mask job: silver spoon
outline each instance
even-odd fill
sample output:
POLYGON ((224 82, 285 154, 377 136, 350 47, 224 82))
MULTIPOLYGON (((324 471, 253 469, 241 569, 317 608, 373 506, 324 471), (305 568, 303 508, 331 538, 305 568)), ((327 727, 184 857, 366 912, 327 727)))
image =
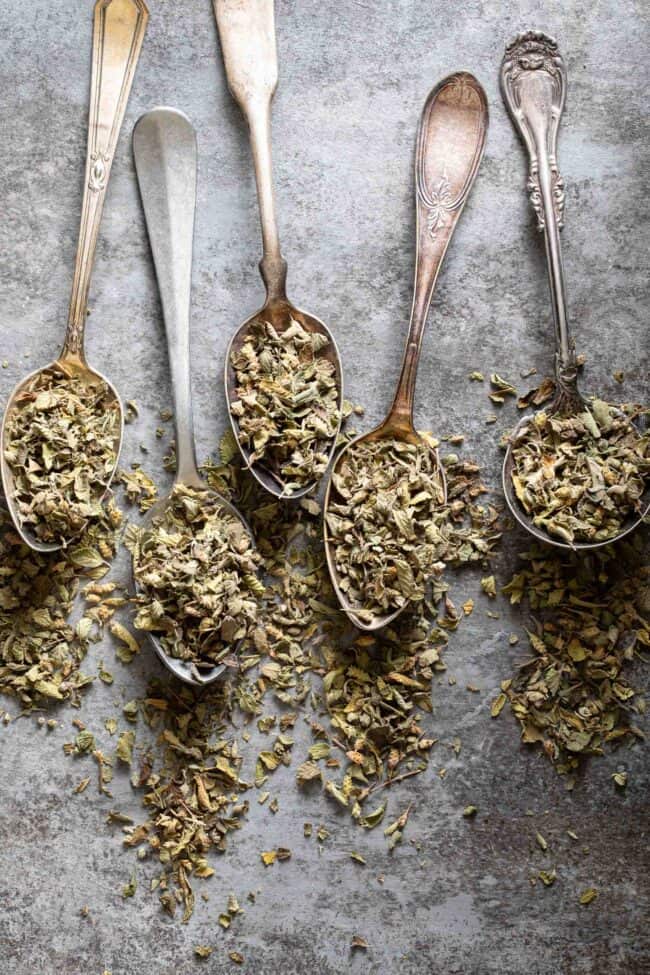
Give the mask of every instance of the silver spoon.
MULTIPOLYGON (((195 131, 185 115, 173 109, 162 107, 153 110, 141 117, 134 128, 133 143, 136 171, 158 283, 167 338, 172 385, 176 439, 177 470, 174 485, 182 484, 209 493, 250 532, 248 525, 234 506, 210 487, 199 474, 196 461, 193 431, 190 364, 190 309, 192 257, 197 175, 197 147, 195 131)), ((157 654, 168 669, 185 682, 196 685, 210 684, 227 669, 222 663, 207 671, 199 671, 195 665, 169 656, 153 634, 148 635, 157 654)), ((163 514, 171 499, 171 494, 152 507, 143 523, 144 529, 163 514)))
MULTIPOLYGON (((487 98, 481 85, 470 73, 460 72, 446 77, 433 88, 426 100, 419 123, 415 157, 416 222, 416 253, 414 290, 409 329, 398 386, 388 415, 377 428, 353 440, 337 456, 333 470, 337 469, 348 450, 362 441, 396 440, 429 447, 414 427, 413 414, 416 377, 425 325, 437 277, 452 236, 476 177, 483 154, 488 125, 487 98)), ((341 587, 326 516, 335 489, 331 477, 325 495, 324 537, 326 557, 333 586, 341 606, 356 626, 367 631, 377 631, 392 622, 406 607, 402 607, 368 622, 349 604, 341 587)), ((432 451, 439 479, 442 504, 446 499, 446 479, 436 451, 432 451)))
POLYGON ((331 460, 338 436, 343 398, 343 380, 339 353, 334 337, 322 321, 295 306, 286 297, 286 282, 287 265, 281 253, 276 217, 272 175, 271 140, 271 103, 277 84, 278 74, 273 0, 213 0, 229 89, 248 121, 257 188, 263 244, 263 256, 259 266, 267 293, 265 304, 239 327, 228 347, 225 368, 225 385, 232 427, 244 460, 259 483, 275 497, 297 500, 314 489, 316 482, 288 492, 282 482, 262 461, 251 462, 251 451, 239 442, 238 424, 229 407, 237 399, 235 372, 231 365, 231 354, 242 346, 252 325, 260 321, 269 321, 278 333, 287 330, 293 317, 307 331, 324 335, 329 341, 322 354, 334 365, 338 392, 339 424, 327 452, 331 460))
POLYGON ((60 549, 63 543, 44 543, 23 524, 15 502, 15 484, 11 468, 6 459, 8 417, 21 407, 21 401, 29 396, 28 387, 39 374, 52 371, 78 377, 89 386, 105 383, 110 401, 118 416, 114 441, 115 463, 110 476, 102 484, 104 497, 117 467, 123 434, 123 410, 119 394, 106 378, 87 364, 84 349, 84 336, 89 288, 101 218, 112 164, 127 103, 148 20, 148 11, 144 0, 97 0, 94 10, 94 29, 87 154, 80 229, 67 329, 61 354, 54 362, 29 374, 12 392, 5 411, 0 432, 0 469, 7 506, 17 530, 25 542, 35 551, 48 552, 60 549))
MULTIPOLYGON (((588 405, 579 390, 575 346, 569 330, 560 231, 563 225, 564 185, 557 165, 557 135, 565 101, 567 78, 565 64, 554 39, 540 32, 530 31, 515 37, 507 47, 501 66, 500 78, 502 95, 513 122, 529 154, 530 166, 527 187, 537 218, 537 227, 544 232, 545 247, 556 343, 555 362, 556 392, 550 405, 543 412, 568 416, 584 412, 588 405)), ((602 541, 569 543, 555 537, 533 523, 518 501, 512 479, 513 465, 512 444, 534 418, 529 414, 521 419, 510 436, 503 467, 503 489, 509 509, 518 522, 539 540, 562 548, 576 550, 594 549, 613 543, 631 532, 643 521, 649 510, 646 489, 642 513, 631 516, 618 534, 602 541)))

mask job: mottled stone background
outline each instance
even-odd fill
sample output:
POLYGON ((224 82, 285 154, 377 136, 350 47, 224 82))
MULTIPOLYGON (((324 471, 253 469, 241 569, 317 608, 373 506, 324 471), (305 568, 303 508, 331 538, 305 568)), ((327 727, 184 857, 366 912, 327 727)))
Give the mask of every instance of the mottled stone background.
MULTIPOLYGON (((594 762, 572 795, 544 760, 522 749, 509 709, 491 722, 488 703, 525 651, 506 640, 527 622, 499 599, 494 621, 471 573, 455 585, 454 598, 476 597, 477 609, 453 636, 446 660, 457 685, 435 684, 432 729, 441 741, 429 772, 392 792, 390 812, 416 801, 403 845, 389 856, 382 833, 363 833, 321 797, 299 797, 289 768, 275 774, 281 809, 275 817, 253 800, 248 824, 231 842, 187 927, 164 916, 147 888, 155 863, 138 866, 140 889, 130 902, 119 895, 134 861, 103 823, 111 804, 138 817, 140 808, 124 776, 116 776, 114 801, 70 793, 83 773, 61 754, 73 713, 63 710, 61 727, 49 734, 21 719, 0 734, 0 971, 11 975, 178 975, 235 971, 227 950, 242 950, 249 975, 359 973, 461 975, 628 975, 650 971, 648 754, 641 745, 594 762), (259 887, 258 901, 224 933, 215 922, 231 889, 241 898, 259 887), (301 832, 303 821, 326 822, 332 834, 321 856, 301 832), (278 844, 292 847, 293 859, 266 872, 257 854, 278 844), (530 887, 529 875, 554 864, 559 876, 554 888, 530 887), (629 771, 629 788, 617 794, 610 776, 619 767, 629 771), (198 942, 216 946, 209 962, 196 962, 191 951, 198 942), (586 909, 578 904, 579 892, 593 884, 601 897, 586 909), (365 936, 371 949, 350 955, 351 935, 365 936), (546 857, 534 844, 536 828, 550 840, 546 857), (461 819, 467 803, 480 807, 475 822, 461 819), (458 734, 464 744, 457 758, 445 744, 458 734), (348 858, 353 848, 368 858, 365 869, 348 858)), ((465 431, 467 451, 485 465, 488 484, 499 483, 499 436, 515 419, 516 407, 506 404, 491 427, 485 386, 466 380, 472 368, 516 378, 528 367, 550 370, 552 334, 542 249, 525 199, 525 159, 498 93, 498 69, 505 42, 520 29, 538 27, 557 36, 568 65, 569 91, 560 137, 560 162, 567 193, 564 245, 571 318, 579 351, 586 352, 585 386, 611 397, 640 398, 647 392, 648 161, 648 5, 641 0, 523 3, 470 0, 464 3, 278 0, 277 23, 281 78, 273 115, 277 194, 291 296, 330 323, 341 348, 349 398, 367 405, 366 428, 384 413, 396 380, 410 305, 414 232, 412 168, 416 122, 428 90, 444 75, 461 67, 475 72, 489 94, 491 122, 484 162, 440 277, 424 345, 417 396, 417 424, 441 434, 465 431), (615 369, 625 370, 623 392, 611 378, 615 369)), ((156 411, 170 403, 165 338, 133 169, 129 135, 138 116, 155 105, 183 108, 198 129, 200 165, 193 294, 194 391, 199 455, 213 451, 227 420, 221 375, 228 336, 260 301, 258 220, 247 138, 240 115, 226 90, 210 0, 150 0, 151 18, 112 174, 91 291, 88 357, 140 406, 140 420, 126 429, 123 462, 139 460, 166 485, 156 411)), ((26 371, 55 357, 63 336, 81 200, 91 45, 91 0, 0 0, 0 357, 10 362, 0 375, 2 400, 26 371)), ((97 729, 121 702, 140 694, 158 662, 147 652, 128 670, 113 660, 109 643, 94 649, 89 669, 102 658, 117 675, 114 687, 93 686, 80 714, 97 729)), ((508 540, 497 574, 505 582, 526 540, 517 533, 508 540)), ((308 735, 298 722, 296 756, 308 735)))

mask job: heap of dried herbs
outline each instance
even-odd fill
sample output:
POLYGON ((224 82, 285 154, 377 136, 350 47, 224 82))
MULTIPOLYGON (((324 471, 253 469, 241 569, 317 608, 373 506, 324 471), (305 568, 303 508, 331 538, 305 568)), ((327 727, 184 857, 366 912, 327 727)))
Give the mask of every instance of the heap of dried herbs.
POLYGON ((502 689, 522 727, 522 741, 540 745, 561 774, 577 770, 581 757, 602 753, 605 746, 641 734, 634 722, 635 711, 641 712, 646 707, 624 675, 628 664, 650 647, 650 567, 643 558, 643 539, 596 551, 586 558, 574 553, 559 554, 537 546, 523 556, 524 566, 503 590, 514 604, 526 600, 536 620, 529 634, 531 654, 514 679, 503 682, 502 689))
POLYGON ((241 799, 241 793, 250 787, 238 777, 241 763, 237 742, 224 737, 224 726, 229 717, 228 686, 213 687, 199 695, 191 689, 170 682, 151 686, 139 709, 147 723, 157 733, 163 759, 159 769, 153 770, 151 755, 145 753, 134 779, 136 786, 144 788, 143 802, 149 817, 137 826, 122 817, 113 816, 111 821, 124 824, 125 846, 138 847, 145 843, 154 851, 163 867, 163 871, 151 888, 160 891, 160 901, 167 912, 173 915, 179 903, 184 905, 184 920, 188 919, 194 908, 194 895, 190 878, 208 878, 215 872, 206 859, 210 851, 225 850, 227 833, 240 827, 242 818, 248 810, 248 803, 241 799))
POLYGON ((193 663, 198 668, 212 668, 232 650, 234 644, 245 637, 256 623, 258 613, 257 596, 264 589, 256 574, 259 560, 248 532, 242 522, 227 510, 217 496, 207 491, 176 484, 168 504, 142 529, 130 525, 125 542, 133 557, 134 576, 140 592, 135 627, 156 635, 164 650, 172 657, 193 663))
MULTIPOLYGON (((260 733, 274 736, 258 755, 254 779, 265 802, 274 768, 292 761, 292 728, 301 711, 308 717, 315 743, 295 773, 299 784, 318 779, 330 799, 345 806, 366 829, 378 825, 387 809, 384 801, 372 802, 377 790, 423 770, 434 741, 425 726, 433 674, 445 668, 440 659, 449 632, 457 627, 460 617, 448 596, 445 575, 437 573, 430 597, 377 639, 361 636, 338 609, 323 556, 321 509, 315 501, 306 498, 297 506, 269 499, 233 459, 235 446, 231 436, 222 441, 222 460, 203 469, 209 483, 241 506, 255 533, 267 583, 239 654, 237 680, 198 694, 171 681, 152 685, 142 701, 125 704, 122 717, 132 726, 118 736, 114 755, 98 746, 93 733, 78 722, 79 734, 66 750, 69 755, 91 756, 97 764, 101 792, 107 795, 114 764, 132 765, 132 784, 141 790, 147 818, 137 824, 113 809, 107 821, 123 828, 126 845, 156 854, 164 870, 154 883, 165 909, 172 913, 180 903, 186 919, 194 906, 193 879, 211 876, 210 851, 223 850, 228 832, 241 826, 248 806, 241 794, 248 786, 240 776, 242 745, 250 735, 229 733, 234 709, 256 723, 260 733), (157 746, 137 744, 133 728, 142 717, 158 736, 157 746)), ((497 538, 495 509, 477 503, 484 490, 477 467, 452 455, 446 461, 449 496, 448 525, 439 558, 449 566, 488 558, 497 538)), ((89 619, 99 622, 109 618, 113 604, 125 601, 112 595, 115 584, 97 582, 88 587, 89 619)), ((410 805, 384 830, 391 847, 400 840, 410 812, 410 805)), ((110 627, 129 654, 119 654, 126 663, 138 646, 121 623, 110 627)), ((153 492, 147 477, 125 479, 136 501, 144 484, 147 505, 153 492)), ((175 543, 168 551, 169 561, 177 557, 183 546, 175 543)), ((291 855, 283 846, 272 854, 279 860, 291 855)), ((117 732, 117 720, 105 723, 110 734, 117 732)), ((86 776, 74 792, 84 791, 90 779, 86 776)), ((323 826, 317 831, 322 843, 328 834, 323 826)), ((123 891, 135 891, 133 877, 123 891)))
POLYGON ((23 525, 42 542, 66 544, 82 531, 87 520, 101 516, 101 501, 116 464, 121 420, 118 402, 102 379, 89 383, 77 374, 64 371, 63 366, 40 371, 20 393, 7 419, 4 458, 11 470, 14 484, 13 500, 23 525))
POLYGON ((604 541, 618 534, 629 516, 641 510, 640 500, 644 490, 644 479, 650 469, 650 437, 639 434, 632 420, 640 411, 628 412, 594 398, 581 414, 573 416, 539 412, 521 429, 512 442, 512 480, 518 500, 536 526, 567 543, 604 541))
MULTIPOLYGON (((315 668, 323 676, 323 699, 331 730, 314 721, 311 726, 316 740, 307 761, 298 771, 299 782, 321 777, 327 794, 347 809, 362 827, 374 828, 384 816, 386 803, 382 802, 368 814, 363 805, 376 792, 404 778, 421 773, 427 766, 429 751, 435 743, 422 722, 423 714, 431 711, 431 686, 434 673, 446 670, 441 658, 450 634, 459 624, 463 613, 458 611, 448 595, 449 581, 443 569, 485 561, 490 557, 498 540, 497 512, 493 506, 476 503, 485 490, 478 467, 451 454, 444 459, 447 477, 448 505, 444 530, 437 545, 439 565, 431 585, 430 596, 406 610, 395 623, 378 634, 361 635, 350 627, 346 641, 335 630, 319 641, 316 658, 321 664, 315 668)), ((398 820, 386 829, 390 845, 399 841, 408 813, 402 815, 404 825, 398 820)), ((464 612, 473 610, 469 602, 464 612)))
POLYGON ((387 440, 354 442, 343 454, 332 473, 332 493, 326 516, 327 530, 341 591, 349 605, 363 621, 370 621, 423 598, 428 580, 441 569, 439 547, 443 543, 446 518, 443 488, 435 455, 426 445, 387 440))
POLYGON ((287 495, 318 480, 327 468, 329 449, 340 424, 339 395, 335 367, 326 354, 331 343, 324 334, 308 331, 293 318, 286 330, 278 331, 268 322, 259 320, 251 326, 242 345, 231 352, 231 364, 235 374, 237 399, 230 408, 237 422, 239 441, 250 453, 250 463, 262 465, 277 481, 287 495))
POLYGON ((122 516, 110 500, 98 519, 91 521, 78 543, 61 552, 42 554, 29 549, 16 532, 6 511, 0 508, 0 692, 17 698, 24 711, 30 711, 54 701, 70 700, 74 705, 79 703, 79 691, 93 679, 79 671, 96 624, 100 628, 109 618, 115 607, 109 605, 100 613, 102 601, 100 582, 90 583, 87 610, 74 627, 68 621, 82 578, 98 580, 107 573, 117 545, 122 516))

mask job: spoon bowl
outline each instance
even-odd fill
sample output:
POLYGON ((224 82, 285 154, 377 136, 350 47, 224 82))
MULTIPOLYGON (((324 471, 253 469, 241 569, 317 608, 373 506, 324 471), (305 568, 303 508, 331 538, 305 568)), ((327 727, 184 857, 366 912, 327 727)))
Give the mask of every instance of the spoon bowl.
MULTIPOLYGON (((528 152, 530 166, 527 187, 539 230, 543 232, 555 336, 555 368, 557 391, 551 406, 543 412, 573 417, 589 406, 578 389, 578 373, 574 343, 570 335, 560 235, 564 220, 564 184, 557 164, 557 135, 566 97, 567 75, 564 61, 553 38, 538 31, 531 31, 516 36, 506 48, 500 71, 501 92, 512 121, 528 152)), ((646 487, 641 510, 628 518, 619 532, 608 538, 597 541, 564 541, 540 528, 520 505, 512 482, 513 464, 512 443, 533 418, 531 414, 521 419, 510 436, 502 471, 503 488, 507 504, 516 521, 538 540, 565 549, 592 550, 614 543, 634 530, 646 517, 650 509, 646 487)))
POLYGON ((239 441, 239 425, 232 411, 232 405, 237 399, 235 371, 231 360, 232 354, 238 352, 245 342, 251 327, 259 322, 269 322, 279 334, 288 328, 292 319, 297 321, 308 332, 325 336, 329 341, 329 345, 325 347, 320 355, 334 366, 338 395, 338 423, 329 450, 330 461, 334 452, 342 421, 343 391, 343 382, 340 355, 333 335, 321 320, 297 308, 283 297, 267 303, 239 327, 228 346, 225 365, 225 386, 231 425, 246 467, 265 490, 280 499, 298 500, 314 490, 317 484, 316 480, 290 491, 286 490, 281 480, 261 461, 251 461, 252 451, 239 441))
POLYGON ((225 387, 232 428, 244 462, 258 482, 276 498, 298 500, 315 489, 318 479, 290 490, 262 460, 252 460, 252 451, 239 440, 239 425, 232 411, 232 404, 237 399, 235 373, 231 363, 231 353, 240 349, 252 325, 257 322, 269 322, 279 334, 288 328, 292 317, 308 331, 326 336, 330 343, 318 354, 334 365, 338 396, 338 424, 327 449, 328 465, 335 451, 342 418, 343 382, 339 351, 331 332, 321 320, 295 307, 286 297, 287 264, 281 253, 274 199, 271 145, 271 104, 277 86, 278 72, 273 0, 253 0, 244 4, 239 0, 213 0, 215 14, 229 88, 248 123, 256 179, 264 254, 259 267, 268 294, 264 306, 241 325, 230 342, 225 363, 225 387))
MULTIPOLYGON (((434 461, 436 475, 440 485, 439 501, 443 506, 447 499, 447 487, 444 469, 440 461, 438 451, 430 446, 415 430, 412 426, 402 424, 390 415, 383 423, 368 433, 356 437, 338 453, 332 469, 332 475, 336 474, 346 454, 354 447, 365 442, 371 443, 383 440, 404 442, 419 446, 424 446, 430 453, 434 461)), ((341 586, 333 549, 334 545, 329 532, 326 517, 323 522, 325 553, 331 580, 341 607, 356 627, 366 632, 375 632, 383 629, 395 620, 403 611, 405 607, 399 607, 389 613, 373 617, 370 621, 364 620, 346 598, 341 586)), ((324 511, 327 512, 331 501, 335 499, 336 491, 331 475, 327 485, 324 501, 324 511)))
MULTIPOLYGON (((208 669, 200 669, 195 662, 178 659, 167 653, 155 634, 148 632, 147 637, 156 654, 167 669, 183 682, 197 687, 211 684, 223 675, 233 660, 220 663, 208 669)), ((247 522, 235 506, 208 485, 200 476, 188 478, 182 482, 185 486, 204 491, 217 501, 230 515, 241 522, 254 544, 253 534, 247 522)), ((170 504, 172 496, 171 492, 166 497, 158 501, 147 513, 140 526, 140 531, 145 532, 152 527, 153 523, 162 517, 170 504)), ((132 576, 135 590, 138 595, 142 595, 146 592, 137 582, 132 564, 132 576)), ((233 649, 236 654, 239 645, 235 645, 233 649)), ((182 483, 176 478, 175 485, 182 483)))
POLYGON ((640 526, 647 518, 650 513, 650 486, 647 486, 642 497, 640 510, 627 518, 619 532, 606 540, 594 541, 574 541, 570 543, 552 535, 536 525, 533 520, 525 511, 517 498, 512 478, 514 467, 512 448, 513 443, 533 419, 535 414, 528 414, 521 418, 509 436, 502 472, 502 486, 509 510, 518 523, 539 541, 560 548, 573 551, 584 551, 597 549, 617 542, 640 526))
MULTIPOLYGON (((334 464, 334 472, 338 469, 343 457, 356 443, 390 440, 425 446, 432 454, 440 487, 438 500, 442 506, 446 503, 446 479, 437 453, 416 431, 413 418, 416 377, 424 330, 437 277, 455 228, 477 174, 484 149, 488 123, 487 99, 484 90, 475 78, 467 72, 458 72, 443 79, 430 93, 425 103, 419 123, 415 157, 416 220, 416 251, 414 291, 409 329, 400 377, 392 406, 385 420, 371 432, 356 438, 340 452, 334 464)), ((350 605, 342 589, 327 522, 327 513, 336 490, 331 476, 325 497, 324 540, 327 562, 333 586, 342 608, 357 627, 370 632, 381 629, 397 618, 407 604, 387 614, 376 615, 369 619, 359 616, 359 609, 350 605)))
MULTIPOLYGON (((84 359, 63 355, 49 365, 36 370, 25 377, 14 389, 7 404, 0 429, 0 473, 7 507, 16 529, 23 540, 30 548, 41 553, 47 553, 59 550, 64 546, 60 542, 43 542, 25 524, 18 509, 15 498, 15 482, 13 472, 5 456, 5 451, 8 445, 8 425, 15 410, 20 410, 20 402, 31 383, 41 374, 51 372, 62 373, 80 378, 87 386, 103 384, 110 405, 116 406, 117 421, 114 442, 115 463, 109 476, 103 484, 103 491, 97 499, 101 502, 106 496, 113 478, 117 469, 123 436, 124 424, 123 410, 119 395, 114 387, 106 377, 89 367, 84 359)), ((82 527, 75 537, 82 532, 82 527)))

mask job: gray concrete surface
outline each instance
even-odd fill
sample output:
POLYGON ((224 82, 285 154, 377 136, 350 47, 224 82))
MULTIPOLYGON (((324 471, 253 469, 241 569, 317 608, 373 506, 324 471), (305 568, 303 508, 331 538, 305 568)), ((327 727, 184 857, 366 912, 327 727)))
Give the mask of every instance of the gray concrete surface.
MULTIPOLYGON (((629 975, 650 971, 648 753, 642 746, 594 762, 572 795, 546 763, 521 748, 511 715, 489 722, 489 700, 522 652, 506 641, 526 620, 499 601, 500 620, 488 619, 473 575, 455 585, 454 596, 475 595, 478 611, 454 634, 446 659, 458 685, 435 685, 432 729, 442 742, 462 736, 462 754, 438 753, 428 774, 402 784, 393 807, 417 801, 403 845, 389 856, 382 835, 361 833, 322 798, 298 796, 290 768, 276 773, 280 810, 275 817, 254 801, 248 824, 231 842, 187 927, 164 916, 146 887, 156 868, 151 860, 138 867, 140 887, 134 900, 120 898, 134 860, 103 824, 111 804, 138 816, 139 802, 118 775, 112 803, 91 792, 70 797, 80 774, 60 752, 74 714, 63 710, 61 727, 49 735, 18 720, 0 732, 0 971, 5 975, 160 975, 243 970, 248 975, 332 975, 340 972, 421 975, 629 975), (241 898, 258 887, 259 900, 225 933, 216 920, 231 889, 241 898), (332 834, 321 856, 301 834, 303 821, 326 822, 332 834), (294 859, 266 873, 257 854, 278 844, 292 847, 294 859), (555 863, 559 881, 550 889, 529 886, 529 873, 555 863), (630 771, 626 793, 616 794, 610 776, 619 766, 630 771), (592 884, 602 893, 588 909, 577 905, 579 892, 592 884), (198 942, 216 946, 210 961, 196 962, 191 951, 198 942), (534 845, 535 828, 546 834, 554 851, 549 859, 534 845), (371 949, 350 955, 351 935, 365 936, 371 949), (481 809, 475 823, 459 817, 470 801, 481 809), (234 947, 247 957, 239 970, 226 955, 234 947), (352 848, 368 857, 365 870, 348 858, 352 848), (482 688, 477 696, 463 690, 468 681, 482 688), (566 828, 580 835, 573 847, 566 828)), ((348 396, 366 405, 368 426, 384 412, 396 380, 410 301, 414 228, 411 173, 416 122, 426 94, 441 76, 460 67, 474 71, 488 90, 491 118, 485 161, 447 257, 430 318, 418 384, 418 424, 441 434, 465 431, 468 451, 485 465, 487 481, 496 486, 500 462, 497 439, 517 413, 512 404, 502 408, 497 426, 485 426, 486 389, 466 379, 471 368, 517 377, 527 366, 549 371, 551 330, 542 251, 526 206, 524 157, 498 93, 497 72, 505 41, 522 28, 539 27, 557 35, 569 67, 569 95, 559 145, 567 192, 565 252, 571 314, 579 350, 588 353, 585 385, 613 398, 621 395, 611 371, 625 370, 625 398, 642 398, 647 374, 648 133, 647 5, 640 0, 522 3, 470 0, 465 3, 278 0, 277 18, 281 81, 273 113, 277 192, 291 295, 330 324, 341 346, 348 396)), ((221 378, 226 343, 234 328, 260 301, 258 222, 248 144, 241 118, 226 89, 209 0, 150 0, 151 19, 113 171, 91 292, 88 357, 142 408, 139 422, 127 428, 123 461, 141 460, 140 442, 151 448, 143 463, 165 484, 161 444, 152 437, 159 407, 169 405, 169 379, 157 295, 133 169, 129 134, 138 115, 155 105, 171 104, 189 113, 199 133, 200 170, 193 292, 194 393, 200 455, 213 450, 227 420, 221 378)), ((0 0, 0 357, 10 362, 0 375, 2 401, 25 371, 52 359, 61 345, 75 248, 85 146, 91 34, 91 0, 0 0)), ((115 663, 116 684, 92 687, 80 715, 98 728, 115 704, 139 694, 159 664, 144 654, 130 670, 115 663)), ((516 533, 506 544, 498 575, 505 581, 525 540, 516 533)), ((111 660, 108 645, 95 647, 91 661, 111 660)))

